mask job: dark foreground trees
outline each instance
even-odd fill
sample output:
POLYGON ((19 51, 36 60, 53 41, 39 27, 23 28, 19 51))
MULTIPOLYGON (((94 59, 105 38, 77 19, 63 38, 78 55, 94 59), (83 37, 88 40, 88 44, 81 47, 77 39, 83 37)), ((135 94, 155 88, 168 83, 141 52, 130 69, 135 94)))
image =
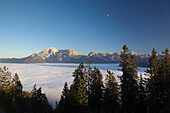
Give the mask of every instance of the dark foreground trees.
POLYGON ((121 82, 120 86, 121 86, 120 94, 121 98, 122 106, 123 113, 168 113, 170 110, 170 106, 169 102, 170 94, 169 95, 170 87, 170 78, 169 80, 170 74, 170 60, 169 51, 170 50, 166 49, 161 56, 161 58, 159 58, 155 49, 153 49, 151 58, 149 60, 149 65, 145 75, 147 77, 143 79, 142 74, 139 80, 137 74, 137 63, 134 56, 129 54, 129 51, 126 45, 123 46, 123 52, 121 53, 121 57, 120 66, 123 68, 119 69, 123 72, 123 74, 120 78, 121 82))
POLYGON ((70 88, 68 88, 67 83, 65 83, 62 94, 58 109, 55 111, 58 111, 60 113, 103 113, 101 112, 108 113, 116 113, 120 112, 120 104, 121 106, 119 94, 118 84, 111 71, 106 71, 108 72, 105 82, 106 82, 104 86, 103 80, 103 76, 98 68, 91 69, 90 65, 89 63, 87 67, 88 69, 86 71, 86 67, 84 64, 80 64, 77 69, 73 72, 73 76, 74 78, 73 82, 70 86, 70 88))
POLYGON ((170 106, 169 102, 170 98, 170 61, 169 50, 167 49, 164 51, 162 57, 160 61, 158 58, 158 54, 157 56, 156 51, 157 50, 153 49, 151 59, 150 57, 149 64, 150 62, 149 68, 146 72, 146 76, 147 74, 149 77, 146 82, 146 92, 147 96, 148 110, 150 113, 156 113, 165 112, 163 113, 169 112, 166 110, 169 110, 170 112, 170 106))
POLYGON ((49 104, 47 100, 47 97, 41 92, 41 88, 40 88, 37 90, 35 85, 31 93, 29 92, 23 91, 23 87, 20 80, 19 81, 19 77, 16 73, 14 77, 13 78, 11 71, 10 73, 7 67, 6 69, 5 65, 3 68, 0 68, 0 112, 9 113, 50 113, 52 112, 52 108, 49 104))

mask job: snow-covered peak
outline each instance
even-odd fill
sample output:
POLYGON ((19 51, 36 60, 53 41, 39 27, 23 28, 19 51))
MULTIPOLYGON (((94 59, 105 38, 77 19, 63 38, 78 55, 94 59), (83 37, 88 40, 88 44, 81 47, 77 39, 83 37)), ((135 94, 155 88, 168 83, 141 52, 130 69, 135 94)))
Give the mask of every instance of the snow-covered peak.
POLYGON ((112 55, 113 53, 112 52, 108 52, 107 54, 112 55))
POLYGON ((87 55, 90 56, 92 56, 98 54, 98 52, 91 52, 87 55))
POLYGON ((76 51, 72 49, 68 49, 69 53, 69 55, 72 55, 70 56, 75 55, 79 55, 76 51))
POLYGON ((136 53, 132 51, 131 50, 130 54, 133 55, 137 56, 141 54, 136 53))
POLYGON ((51 47, 46 49, 45 49, 37 55, 41 57, 44 59, 50 57, 51 55, 55 55, 57 51, 58 53, 58 50, 53 47, 51 47))
POLYGON ((68 49, 64 50, 63 49, 58 51, 58 52, 62 54, 66 54, 70 56, 79 55, 76 51, 72 49, 68 49))
POLYGON ((53 47, 51 47, 46 49, 45 49, 41 52, 44 53, 49 54, 47 53, 51 54, 49 53, 55 53, 59 51, 53 47))
POLYGON ((33 57, 38 54, 34 53, 30 55, 33 57))
POLYGON ((87 55, 90 56, 98 55, 103 56, 111 55, 115 56, 119 56, 121 54, 119 52, 115 53, 111 52, 106 53, 98 52, 91 52, 87 55))
POLYGON ((117 52, 113 53, 113 56, 120 56, 121 53, 120 52, 117 52))

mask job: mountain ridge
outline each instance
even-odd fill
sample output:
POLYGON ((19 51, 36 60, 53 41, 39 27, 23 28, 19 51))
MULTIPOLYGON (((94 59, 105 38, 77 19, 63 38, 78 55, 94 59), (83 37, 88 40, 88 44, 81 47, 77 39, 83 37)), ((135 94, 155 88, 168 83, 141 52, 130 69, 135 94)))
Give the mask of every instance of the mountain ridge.
MULTIPOLYGON (((88 59, 92 60, 91 61, 91 63, 119 63, 120 59, 120 52, 110 52, 106 53, 100 52, 95 52, 91 51, 88 55, 82 55, 76 52, 75 50, 71 49, 61 49, 59 50, 53 47, 52 47, 45 49, 38 53, 34 53, 27 57, 23 58, 11 58, 13 59, 8 58, 4 59, 0 58, 0 62, 3 63, 79 63, 84 62, 82 63, 87 63, 88 59)), ((141 62, 142 63, 147 62, 151 55, 152 54, 139 54, 135 52, 131 51, 130 54, 135 56, 139 63, 141 62)))

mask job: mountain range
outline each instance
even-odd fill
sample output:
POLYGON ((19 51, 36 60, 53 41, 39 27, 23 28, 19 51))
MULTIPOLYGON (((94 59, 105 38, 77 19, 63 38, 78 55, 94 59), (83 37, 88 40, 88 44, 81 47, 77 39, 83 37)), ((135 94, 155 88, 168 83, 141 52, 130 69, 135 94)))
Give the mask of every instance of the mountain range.
MULTIPOLYGON (((71 49, 66 50, 60 49, 62 50, 57 50, 56 48, 50 47, 52 48, 45 49, 39 53, 38 54, 34 53, 31 55, 27 57, 23 58, 0 58, 0 62, 3 63, 80 63, 82 62, 87 63, 88 59, 92 60, 91 61, 91 63, 118 63, 120 60, 120 54, 122 53, 118 52, 112 53, 113 52, 103 53, 95 52, 91 52, 87 55, 82 55, 78 54, 75 50, 71 49)), ((130 54, 135 56, 140 65, 146 65, 146 61, 147 63, 149 58, 150 58, 151 54, 139 54, 132 51, 131 50, 130 54)))

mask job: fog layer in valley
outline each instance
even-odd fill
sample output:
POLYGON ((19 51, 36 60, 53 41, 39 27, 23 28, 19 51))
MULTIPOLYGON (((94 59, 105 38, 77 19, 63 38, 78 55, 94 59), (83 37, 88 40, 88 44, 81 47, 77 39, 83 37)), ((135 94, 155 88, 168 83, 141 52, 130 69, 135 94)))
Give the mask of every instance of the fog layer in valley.
MULTIPOLYGON (((65 82, 68 82, 68 84, 71 84, 73 79, 72 75, 73 71, 77 68, 79 64, 75 64, 57 63, 53 63, 35 64, 24 64, 6 63, 0 63, 0 67, 7 66, 12 73, 13 76, 17 72, 23 85, 25 91, 30 91, 33 89, 33 85, 36 84, 38 89, 40 87, 41 87, 43 92, 45 93, 48 98, 49 102, 54 106, 56 101, 59 101, 62 90, 65 82)), ((119 76, 123 73, 117 70, 121 68, 117 66, 119 65, 117 64, 92 64, 91 67, 97 66, 95 67, 99 68, 103 75, 105 75, 107 70, 109 70, 114 71, 116 79, 119 81, 120 80, 116 77, 119 76)), ((145 68, 139 68, 138 72, 140 73, 145 73, 143 72, 147 69, 145 68)))

